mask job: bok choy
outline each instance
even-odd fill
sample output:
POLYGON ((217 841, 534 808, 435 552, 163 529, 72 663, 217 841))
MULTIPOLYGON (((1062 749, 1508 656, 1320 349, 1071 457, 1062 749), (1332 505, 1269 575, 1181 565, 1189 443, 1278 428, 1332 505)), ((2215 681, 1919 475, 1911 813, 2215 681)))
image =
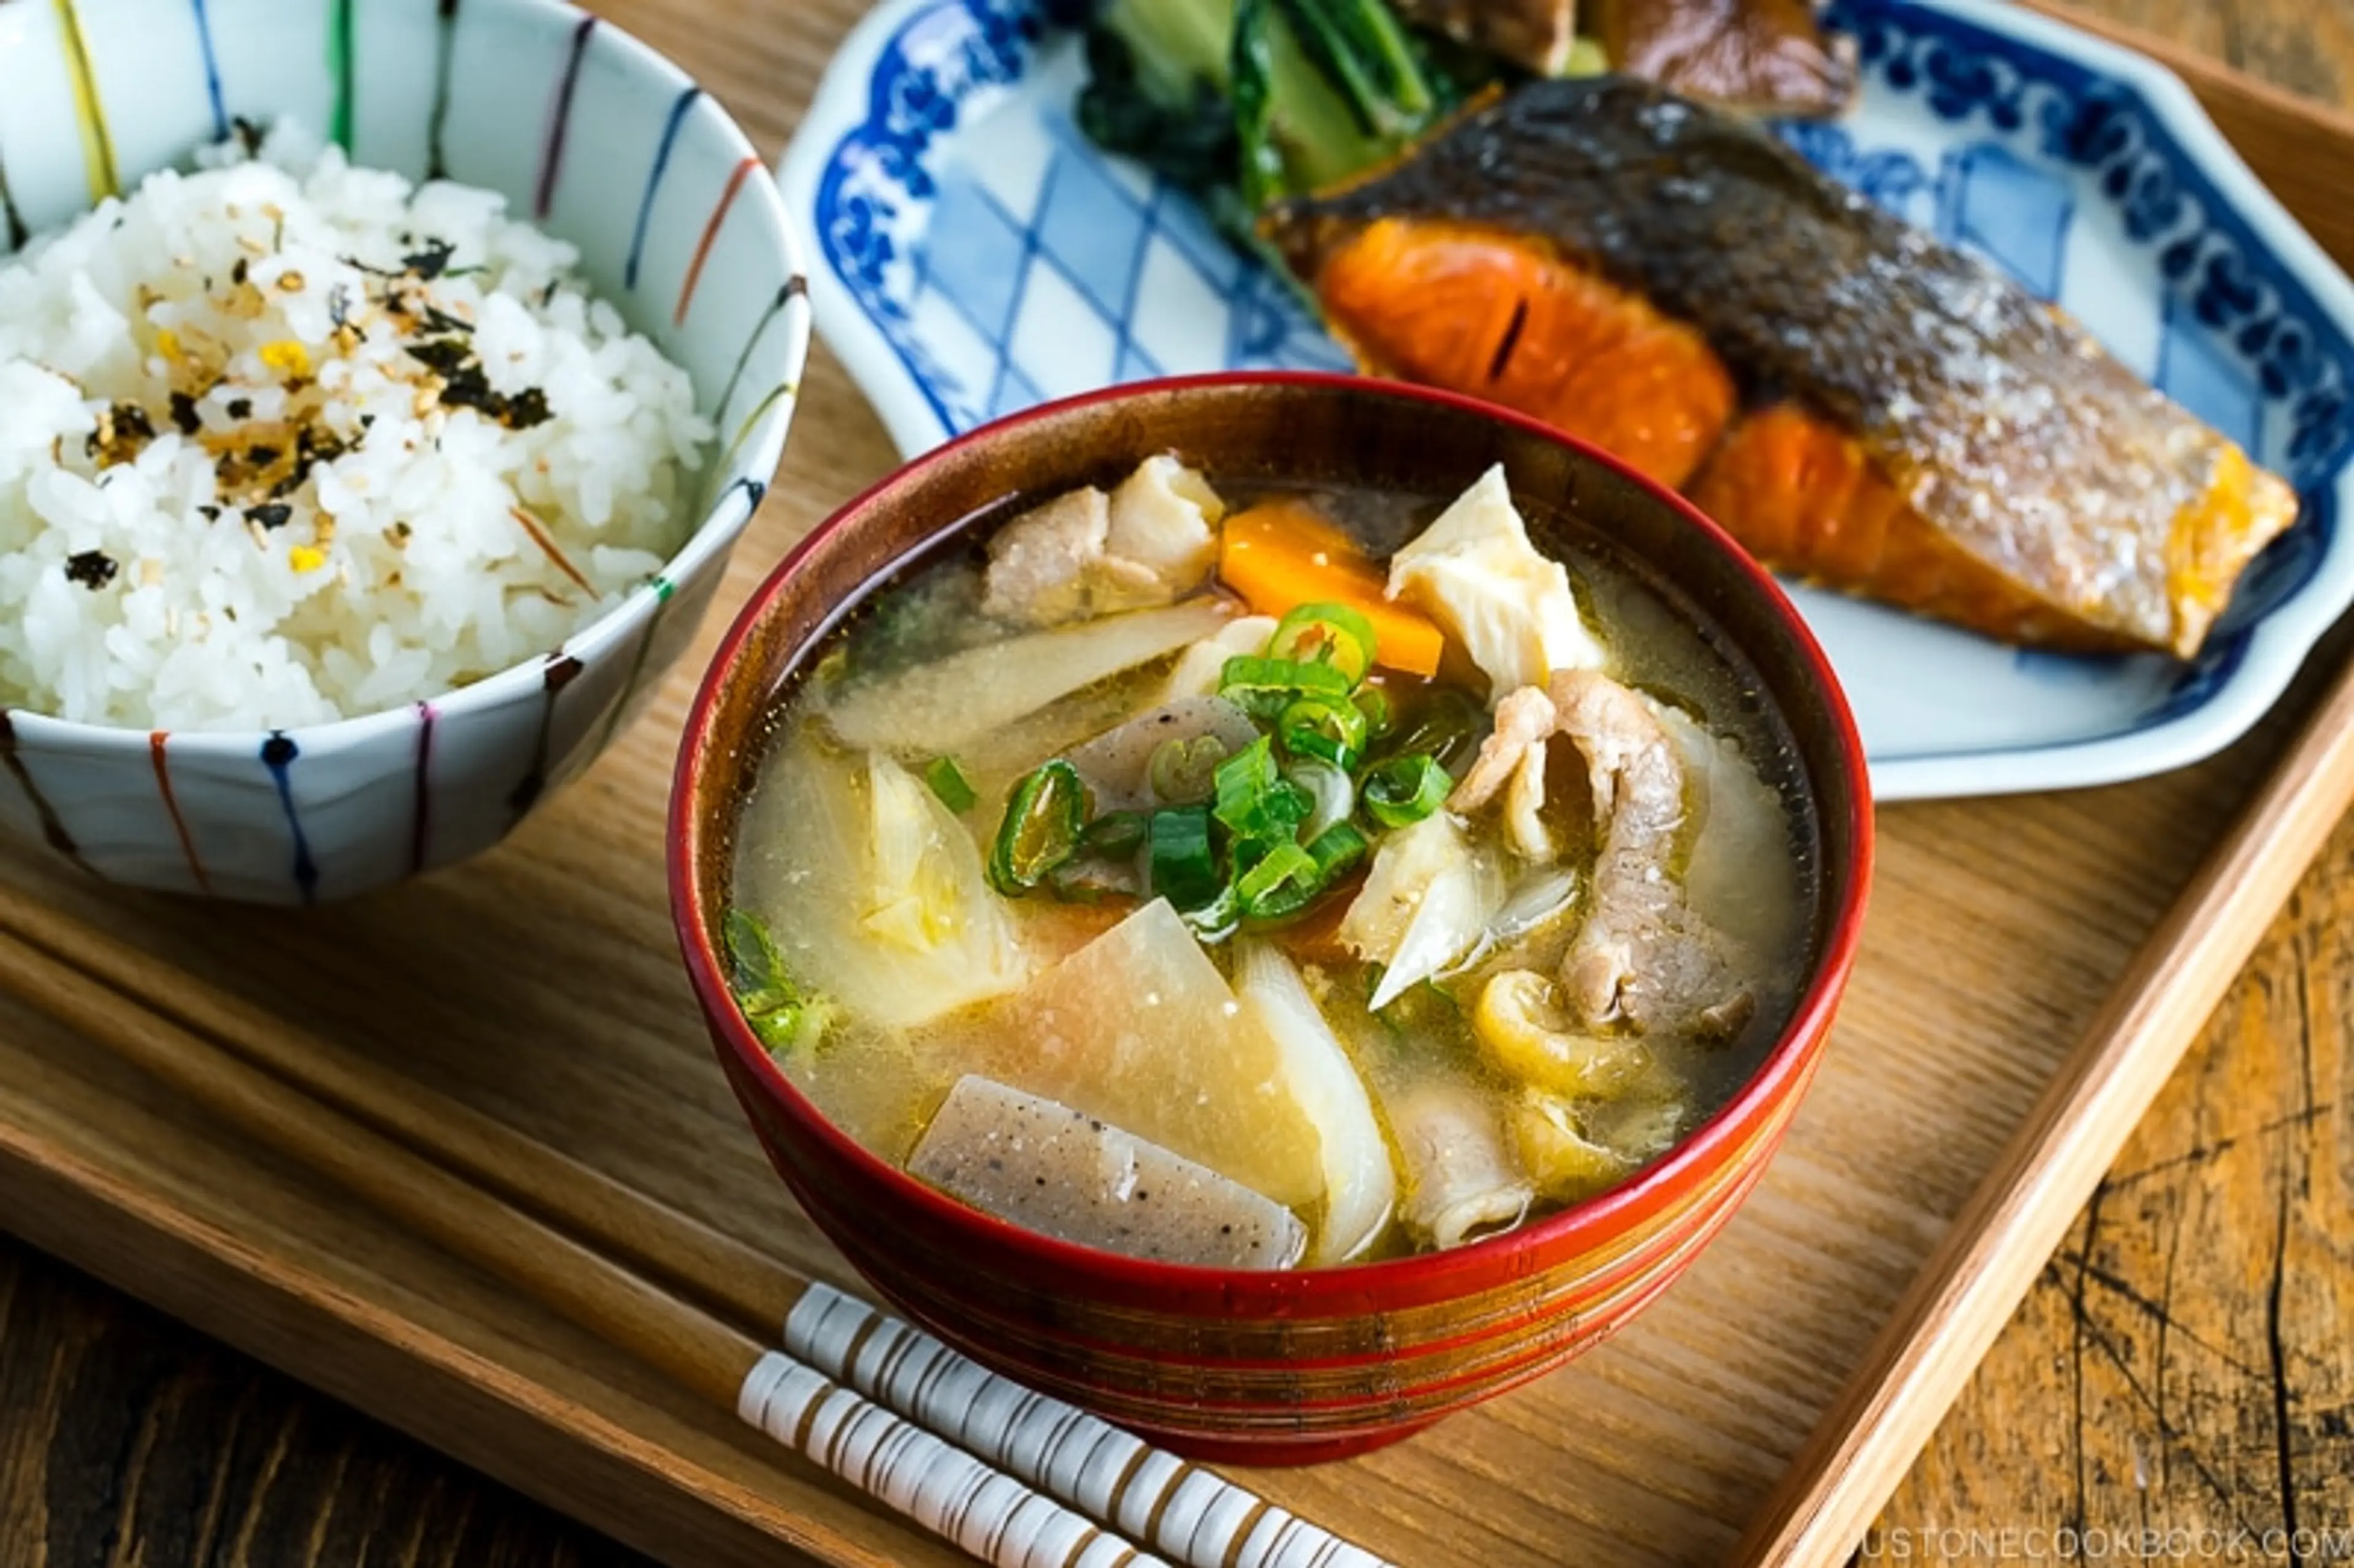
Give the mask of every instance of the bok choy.
POLYGON ((1254 247, 1257 211, 1275 196, 1329 185, 1388 160, 1430 129, 1461 98, 1458 81, 1434 66, 1432 53, 1382 0, 1105 0, 1088 26, 1089 81, 1078 103, 1078 122, 1105 149, 1136 157, 1193 196, 1230 237, 1254 247))

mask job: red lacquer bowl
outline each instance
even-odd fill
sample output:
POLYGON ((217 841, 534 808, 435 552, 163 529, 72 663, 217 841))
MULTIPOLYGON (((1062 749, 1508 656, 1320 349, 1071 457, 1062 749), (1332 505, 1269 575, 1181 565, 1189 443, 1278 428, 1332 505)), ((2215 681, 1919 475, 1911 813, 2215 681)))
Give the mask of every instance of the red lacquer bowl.
POLYGON ((1197 1457, 1258 1464, 1320 1460, 1373 1448, 1557 1366, 1613 1331, 1666 1287, 1723 1225, 1765 1171, 1817 1065, 1856 947, 1872 856, 1865 764, 1850 715, 1822 654, 1784 595, 1728 537, 1690 506, 1597 451, 1523 418, 1451 396, 1345 376, 1233 376, 1125 387, 999 421, 919 459, 843 508, 784 561, 740 616, 699 692, 683 747, 672 807, 671 886, 683 951, 721 1062, 773 1162, 812 1220, 897 1309, 981 1361, 1197 1457), (772 1064, 739 1017, 727 991, 715 934, 729 892, 734 832, 773 706, 832 628, 864 596, 935 547, 965 543, 1020 505, 1084 483, 1113 484, 1146 455, 1173 449, 1216 477, 1370 484, 1446 497, 1500 460, 1523 506, 1556 514, 1633 567, 1744 660, 1797 739, 1819 834, 1821 902, 1808 972, 1796 1012, 1755 1074, 1715 1116, 1663 1158, 1614 1191, 1511 1234, 1441 1254, 1356 1266, 1267 1274, 1150 1264, 1050 1240, 967 1209, 874 1157, 827 1121, 772 1064))

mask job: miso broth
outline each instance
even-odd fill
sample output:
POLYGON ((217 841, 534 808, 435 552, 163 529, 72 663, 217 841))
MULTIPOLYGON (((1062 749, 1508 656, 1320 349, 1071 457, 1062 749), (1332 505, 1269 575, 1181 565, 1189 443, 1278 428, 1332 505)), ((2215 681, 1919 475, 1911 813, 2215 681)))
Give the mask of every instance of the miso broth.
POLYGON ((826 1115, 875 1153, 1025 1224, 1140 1255, 1258 1267, 1360 1261, 1456 1245, 1509 1229, 1624 1181, 1699 1125, 1746 1080, 1789 1017, 1816 942, 1816 842, 1791 742, 1739 660, 1602 542, 1543 512, 1524 517, 1494 473, 1460 498, 1222 483, 1158 458, 1116 489, 1050 497, 959 557, 932 563, 871 597, 780 706, 738 834, 730 944, 740 1001, 781 1067, 826 1115))

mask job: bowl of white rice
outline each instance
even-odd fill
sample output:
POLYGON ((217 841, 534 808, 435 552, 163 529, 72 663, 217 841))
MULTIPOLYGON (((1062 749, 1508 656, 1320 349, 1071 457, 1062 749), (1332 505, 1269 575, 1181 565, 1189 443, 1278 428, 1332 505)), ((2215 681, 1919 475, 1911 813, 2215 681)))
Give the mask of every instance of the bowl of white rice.
POLYGON ((755 150, 718 104, 643 46, 556 0, 468 0, 458 5, 81 0, 21 11, 0 46, 0 832, 122 885, 274 904, 340 898, 463 859, 494 844, 621 732, 693 635, 781 457, 810 327, 799 259, 755 150))

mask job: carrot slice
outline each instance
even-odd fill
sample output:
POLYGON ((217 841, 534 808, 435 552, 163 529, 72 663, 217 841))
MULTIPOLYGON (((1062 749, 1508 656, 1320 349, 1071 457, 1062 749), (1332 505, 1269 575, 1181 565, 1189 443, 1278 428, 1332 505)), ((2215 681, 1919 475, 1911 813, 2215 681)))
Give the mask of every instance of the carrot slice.
POLYGON ((1358 610, 1373 624, 1376 640, 1375 664, 1426 678, 1437 672, 1445 645, 1444 631, 1426 616, 1385 598, 1385 576, 1339 527, 1303 502, 1277 499, 1228 517, 1221 529, 1218 571, 1221 580, 1258 613, 1279 616, 1304 602, 1338 602, 1358 610))

